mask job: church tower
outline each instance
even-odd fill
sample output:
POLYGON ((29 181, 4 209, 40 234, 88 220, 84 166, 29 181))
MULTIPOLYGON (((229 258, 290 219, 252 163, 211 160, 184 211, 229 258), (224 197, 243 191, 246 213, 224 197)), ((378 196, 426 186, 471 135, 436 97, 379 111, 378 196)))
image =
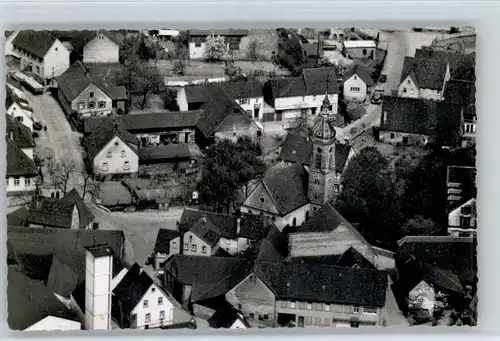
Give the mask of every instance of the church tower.
POLYGON ((335 172, 335 153, 336 135, 335 128, 329 123, 329 109, 331 105, 327 95, 326 95, 321 108, 321 114, 314 126, 312 139, 313 149, 311 164, 309 168, 308 196, 313 204, 313 210, 315 206, 318 208, 328 201, 334 199, 335 191, 334 192, 335 172))

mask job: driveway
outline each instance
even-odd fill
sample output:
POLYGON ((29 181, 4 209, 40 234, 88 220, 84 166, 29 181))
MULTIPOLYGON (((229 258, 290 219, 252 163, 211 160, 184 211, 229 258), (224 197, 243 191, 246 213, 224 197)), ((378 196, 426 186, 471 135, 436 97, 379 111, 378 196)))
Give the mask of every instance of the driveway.
POLYGON ((54 156, 55 161, 67 160, 71 160, 75 162, 77 166, 78 172, 74 174, 70 182, 71 188, 80 186, 82 179, 80 172, 84 168, 81 150, 79 143, 80 134, 72 131, 64 113, 58 102, 48 93, 36 96, 26 91, 25 93, 37 117, 43 125, 47 125, 47 131, 41 131, 40 136, 36 141, 36 154, 43 159, 50 153, 54 156))
POLYGON ((127 241, 126 246, 126 262, 137 262, 142 267, 153 250, 155 244, 158 231, 161 228, 177 230, 176 222, 180 220, 183 210, 178 208, 172 208, 167 211, 136 212, 132 213, 114 212, 107 212, 91 204, 88 204, 89 208, 96 218, 99 223, 99 230, 122 230, 127 241))

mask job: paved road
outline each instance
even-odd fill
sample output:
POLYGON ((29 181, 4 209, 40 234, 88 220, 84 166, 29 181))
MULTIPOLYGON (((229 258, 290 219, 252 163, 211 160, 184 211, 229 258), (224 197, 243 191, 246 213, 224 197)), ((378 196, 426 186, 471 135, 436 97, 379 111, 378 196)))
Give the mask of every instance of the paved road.
POLYGON ((346 137, 350 140, 354 137, 365 131, 371 127, 379 125, 380 121, 381 109, 381 105, 370 104, 366 106, 366 114, 359 119, 355 121, 343 128, 336 130, 338 140, 343 142, 346 137))
POLYGON ((56 100, 48 93, 36 96, 29 93, 25 92, 38 118, 42 124, 47 126, 47 131, 42 131, 39 138, 36 140, 37 146, 37 153, 41 159, 51 153, 56 161, 70 160, 76 163, 77 171, 72 177, 70 182, 71 188, 76 187, 78 190, 82 181, 82 177, 80 173, 84 166, 79 142, 80 134, 73 132, 66 118, 62 109, 56 100))
POLYGON ((126 260, 129 262, 136 262, 141 265, 143 265, 153 250, 159 228, 163 228, 176 230, 176 222, 180 220, 183 210, 173 208, 165 212, 152 211, 154 212, 136 212, 132 213, 114 212, 109 213, 93 205, 89 205, 89 208, 96 218, 99 223, 99 229, 104 230, 122 230, 127 240, 126 251, 126 260))

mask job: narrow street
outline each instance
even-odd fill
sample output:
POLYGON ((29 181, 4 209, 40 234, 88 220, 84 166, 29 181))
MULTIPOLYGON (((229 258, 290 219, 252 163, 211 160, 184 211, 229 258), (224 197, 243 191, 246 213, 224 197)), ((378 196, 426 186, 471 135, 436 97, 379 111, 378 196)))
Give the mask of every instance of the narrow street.
POLYGON ((345 137, 349 140, 370 128, 374 126, 378 126, 380 123, 381 105, 370 104, 366 106, 366 113, 359 119, 355 121, 343 128, 337 130, 337 139, 340 141, 344 141, 345 137))

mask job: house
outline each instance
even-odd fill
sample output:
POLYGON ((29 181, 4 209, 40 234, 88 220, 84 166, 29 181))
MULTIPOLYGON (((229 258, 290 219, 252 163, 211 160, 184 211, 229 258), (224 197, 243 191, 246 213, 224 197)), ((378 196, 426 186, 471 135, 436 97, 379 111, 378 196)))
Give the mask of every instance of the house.
POLYGON ((475 143, 475 138, 477 118, 477 114, 475 106, 475 92, 476 94, 475 82, 455 79, 452 79, 447 82, 443 100, 450 103, 461 106, 463 111, 463 129, 462 146, 465 147, 469 146, 475 143))
POLYGON ((344 40, 343 43, 345 52, 348 58, 353 59, 361 59, 361 60, 365 59, 375 60, 376 49, 376 45, 375 41, 371 40, 344 40))
MULTIPOLYGON (((250 193, 241 206, 241 212, 265 216, 272 220, 281 231, 286 227, 292 227, 300 226, 312 213, 317 211, 324 203, 333 199, 340 193, 340 178, 348 159, 350 147, 337 144, 335 129, 330 123, 328 114, 325 110, 314 126, 311 140, 293 135, 281 150, 281 159, 291 165, 279 164, 269 169, 264 178, 250 193)), ((329 104, 327 100, 324 108, 329 104)))
POLYGON ((196 210, 186 208, 183 212, 182 216, 179 222, 179 232, 160 229, 157 236, 154 252, 155 254, 155 265, 157 269, 160 264, 174 254, 198 255, 207 256, 216 255, 221 249, 229 256, 234 256, 243 253, 255 242, 266 236, 270 226, 262 218, 251 215, 246 215, 239 217, 196 210))
POLYGON ((174 255, 165 264, 165 281, 167 290, 177 291, 177 295, 184 295, 186 303, 209 304, 210 300, 218 299, 228 302, 244 316, 251 327, 266 327, 289 326, 307 327, 316 326, 344 326, 381 325, 383 321, 380 312, 385 303, 387 287, 387 274, 382 271, 367 269, 340 267, 317 264, 307 264, 265 261, 251 261, 240 258, 226 258, 174 255), (348 288, 348 290, 338 290, 338 288, 348 288))
POLYGON ((239 312, 233 307, 229 306, 222 309, 218 309, 210 318, 208 322, 211 328, 216 328, 239 329, 246 329, 250 328, 250 325, 243 315, 239 312))
POLYGON ((460 106, 445 102, 439 102, 426 99, 384 96, 382 104, 382 111, 379 136, 381 142, 392 144, 413 145, 417 145, 424 146, 428 144, 432 144, 443 147, 454 147, 459 145, 461 141, 462 129, 462 110, 460 106))
POLYGON ((94 174, 104 176, 116 174, 137 174, 139 167, 138 140, 124 128, 120 120, 105 120, 92 133, 84 139, 84 145, 86 149, 86 159, 88 166, 94 174))
POLYGON ((29 212, 26 221, 26 225, 30 227, 41 227, 45 228, 50 227, 54 228, 81 229, 87 230, 93 227, 94 216, 88 209, 83 200, 75 189, 73 189, 61 198, 39 198, 35 196, 30 204, 29 212))
POLYGON ((456 208, 451 211, 448 215, 448 235, 453 236, 460 237, 464 237, 468 236, 475 237, 477 236, 477 216, 476 199, 472 198, 456 208))
POLYGON ((119 63, 119 54, 120 42, 111 34, 104 30, 100 30, 96 32, 96 33, 94 38, 89 41, 84 45, 83 52, 83 63, 119 63))
POLYGON ((7 195, 11 195, 28 194, 34 192, 36 189, 36 184, 39 174, 36 166, 33 160, 21 150, 13 140, 10 137, 6 138, 7 146, 7 168, 6 166, 7 195))
POLYGON ((7 278, 8 284, 7 288, 8 310, 8 314, 7 321, 10 329, 20 331, 52 331, 59 330, 68 331, 81 330, 81 324, 74 313, 59 300, 49 288, 40 281, 32 279, 27 276, 15 266, 9 266, 7 272, 7 278))
POLYGON ((364 103, 367 98, 369 98, 371 88, 374 84, 369 71, 361 64, 355 64, 344 77, 343 86, 343 95, 344 101, 352 101, 364 103))
POLYGON ((394 269, 394 257, 390 252, 378 248, 372 247, 350 222, 345 219, 333 206, 331 203, 327 202, 309 220, 305 222, 295 231, 289 234, 289 257, 293 259, 305 260, 309 257, 314 257, 315 261, 319 257, 335 257, 334 265, 341 266, 354 266, 356 263, 358 267, 385 269, 394 269), (366 262, 372 263, 371 267, 366 265, 366 262))
POLYGON ((202 154, 196 144, 179 143, 162 146, 146 148, 139 148, 138 152, 139 156, 139 174, 160 174, 178 171, 182 173, 192 174, 198 171, 198 162, 202 154))
POLYGON ((123 114, 125 111, 125 104, 127 97, 125 88, 122 86, 114 86, 106 83, 96 75, 90 73, 88 68, 79 61, 77 61, 62 74, 57 79, 57 96, 58 100, 68 117, 71 117, 77 121, 86 117, 107 116, 113 114, 123 114))
MULTIPOLYGON (((223 82, 219 83, 220 88, 231 98, 245 110, 249 117, 257 121, 262 121, 263 116, 264 101, 261 82, 257 81, 245 81, 243 82, 223 82)), ((177 103, 181 111, 196 110, 200 108, 205 102, 205 93, 207 86, 206 84, 187 86, 177 92, 177 103)))
POLYGON ((266 103, 273 107, 275 111, 264 114, 263 118, 263 122, 280 122, 295 121, 299 118, 304 117, 308 119, 314 119, 321 110, 322 104, 326 93, 330 103, 329 112, 333 115, 337 114, 338 106, 338 92, 335 68, 329 67, 323 68, 318 68, 304 69, 301 77, 272 78, 264 84, 264 99, 266 103))
POLYGON ((475 59, 475 55, 469 55, 432 49, 424 47, 416 50, 414 57, 405 57, 398 90, 398 96, 402 97, 421 98, 438 101, 442 100, 446 84, 451 78, 458 79, 471 79, 468 75, 469 71, 474 69, 475 59))
POLYGON ((21 71, 27 70, 46 82, 60 76, 69 68, 70 58, 70 53, 59 39, 58 39, 48 31, 21 30, 12 41, 13 51, 10 53, 20 58, 20 67, 21 71))
POLYGON ((476 179, 476 167, 460 166, 452 166, 447 167, 447 182, 446 182, 448 197, 447 196, 449 207, 453 209, 464 203, 471 198, 475 198, 477 194, 476 179))
POLYGON ((7 131, 7 135, 9 139, 15 143, 17 147, 27 156, 32 160, 34 160, 34 149, 36 145, 31 132, 29 128, 24 125, 19 121, 14 119, 7 115, 6 114, 7 131))
POLYGON ((188 30, 188 39, 189 59, 205 59, 206 55, 205 51, 207 38, 211 36, 220 36, 224 38, 230 55, 237 54, 241 48, 242 39, 248 35, 249 31, 245 29, 229 29, 207 30, 188 30))
POLYGON ((33 110, 30 106, 27 100, 19 97, 13 89, 13 86, 7 83, 6 88, 6 103, 5 101, 6 114, 15 120, 20 122, 28 128, 33 132, 33 125, 34 121, 33 114, 33 110))
POLYGON ((20 60, 19 56, 15 55, 13 51, 14 51, 14 48, 12 44, 13 41, 16 37, 19 32, 19 30, 14 30, 16 31, 5 31, 5 50, 6 62, 9 63, 15 64, 16 62, 20 62, 20 60))

